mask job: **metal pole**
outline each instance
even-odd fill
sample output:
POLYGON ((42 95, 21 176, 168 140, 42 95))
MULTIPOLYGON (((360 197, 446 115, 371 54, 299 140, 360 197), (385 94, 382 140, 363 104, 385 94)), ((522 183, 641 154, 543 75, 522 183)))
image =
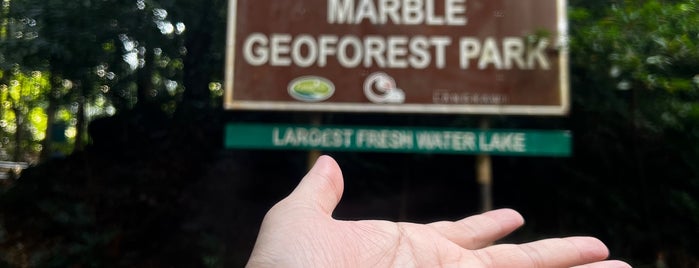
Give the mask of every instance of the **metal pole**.
MULTIPOLYGON (((481 211, 485 212, 493 209, 492 190, 493 179, 492 174, 492 165, 491 156, 487 154, 479 154, 476 159, 476 169, 477 181, 480 186, 481 207, 481 211)), ((488 130, 490 123, 488 118, 483 118, 480 127, 482 131, 488 130)))
POLYGON ((493 209, 492 192, 492 166, 491 157, 488 155, 479 155, 476 160, 477 164, 477 179, 480 186, 481 204, 481 211, 484 212, 489 211, 493 209))
MULTIPOLYGON (((315 162, 321 155, 322 154, 320 150, 313 149, 308 152, 307 161, 308 170, 310 170, 313 166, 315 162)), ((322 119, 322 115, 320 114, 312 114, 311 117, 310 122, 312 126, 317 127, 321 125, 322 119)))

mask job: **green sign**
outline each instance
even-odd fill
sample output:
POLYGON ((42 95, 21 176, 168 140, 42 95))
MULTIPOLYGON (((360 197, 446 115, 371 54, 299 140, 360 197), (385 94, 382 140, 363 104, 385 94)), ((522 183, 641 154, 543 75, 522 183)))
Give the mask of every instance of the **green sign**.
POLYGON ((226 125, 225 146, 230 149, 273 149, 282 150, 286 149, 342 151, 381 152, 463 154, 480 154, 530 156, 554 156, 563 157, 571 155, 571 133, 567 131, 493 130, 484 131, 480 130, 451 128, 368 127, 348 126, 316 126, 273 124, 243 124, 236 123, 226 125))

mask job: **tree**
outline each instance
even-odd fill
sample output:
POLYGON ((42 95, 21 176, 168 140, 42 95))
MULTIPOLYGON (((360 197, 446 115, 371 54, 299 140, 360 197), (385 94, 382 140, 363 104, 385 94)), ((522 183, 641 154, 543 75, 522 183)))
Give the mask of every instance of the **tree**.
POLYGON ((623 247, 624 255, 650 259, 659 253, 688 256, 699 247, 693 239, 683 239, 698 235, 694 227, 699 223, 699 200, 695 198, 698 193, 699 169, 697 165, 699 132, 696 124, 699 120, 699 75, 699 53, 695 36, 699 34, 699 2, 694 0, 672 1, 647 0, 643 1, 585 1, 574 3, 570 13, 572 29, 571 37, 572 73, 574 94, 573 125, 574 132, 578 133, 576 159, 572 168, 575 176, 613 185, 599 194, 609 205, 607 215, 616 222, 635 222, 630 226, 608 226, 601 228, 616 240, 629 244, 646 244, 656 247, 648 250, 632 247, 623 247), (668 218, 679 219, 668 222, 668 218))
POLYGON ((213 119, 201 120, 203 116, 214 114, 207 94, 209 79, 217 75, 208 72, 218 67, 196 64, 198 59, 215 60, 217 56, 208 53, 223 51, 212 42, 196 43, 199 34, 209 38, 217 35, 210 29, 225 26, 221 14, 225 8, 196 1, 83 1, 78 2, 25 0, 12 0, 8 14, 10 18, 28 17, 34 20, 37 37, 25 43, 37 49, 18 58, 17 65, 27 68, 31 66, 51 75, 54 90, 44 108, 48 111, 57 110, 56 118, 64 118, 67 110, 74 133, 79 133, 89 117, 92 122, 89 127, 91 142, 82 150, 78 146, 68 157, 49 160, 28 171, 9 189, 1 188, 0 201, 2 208, 0 233, 9 235, 0 237, 1 258, 17 266, 45 266, 63 267, 73 265, 100 266, 117 264, 123 266, 201 266, 213 261, 205 259, 212 243, 203 240, 200 227, 187 224, 195 215, 189 189, 204 168, 206 161, 214 154, 219 129, 213 119), (190 77, 191 90, 204 92, 203 108, 193 112, 180 112, 174 120, 173 115, 182 101, 185 76, 190 77), (214 27, 201 23, 193 27, 185 24, 180 16, 193 16, 187 20, 198 21, 198 11, 218 15, 202 21, 216 23, 214 27), (198 47, 190 50, 183 41, 185 35, 198 47), (40 65, 29 65, 29 59, 40 59, 40 65), (91 120, 106 113, 114 116, 91 120), (195 5, 199 8, 195 12, 187 9, 195 5))
POLYGON ((148 104, 173 112, 182 97, 184 89, 182 81, 183 57, 187 52, 181 37, 187 27, 184 23, 173 20, 157 1, 85 1, 77 2, 25 0, 5 0, 3 11, 4 24, 1 50, 3 69, 7 72, 16 67, 27 71, 41 70, 51 77, 50 91, 46 95, 45 111, 48 117, 47 131, 44 136, 42 159, 47 159, 51 154, 53 127, 56 123, 57 113, 67 110, 72 112, 69 129, 74 129, 74 150, 81 150, 87 140, 85 132, 88 121, 99 116, 112 114, 148 104))

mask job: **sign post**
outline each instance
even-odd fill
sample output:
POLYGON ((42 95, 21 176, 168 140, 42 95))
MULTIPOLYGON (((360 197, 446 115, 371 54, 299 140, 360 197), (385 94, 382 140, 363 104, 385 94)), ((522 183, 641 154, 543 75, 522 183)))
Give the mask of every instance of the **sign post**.
MULTIPOLYGON (((307 165, 309 170, 312 168, 315 163, 315 162, 322 154, 320 150, 318 149, 313 149, 308 151, 307 165)), ((321 125, 322 121, 322 115, 318 114, 314 114, 312 115, 311 116, 311 125, 314 127, 318 127, 321 125)))
MULTIPOLYGON (((485 212, 493 209, 492 186, 493 182, 492 175, 492 163, 491 156, 486 153, 481 153, 476 158, 476 171, 477 181, 481 188, 481 211, 485 212)), ((490 127, 490 123, 488 118, 481 119, 481 124, 480 129, 483 131, 487 131, 490 127)))

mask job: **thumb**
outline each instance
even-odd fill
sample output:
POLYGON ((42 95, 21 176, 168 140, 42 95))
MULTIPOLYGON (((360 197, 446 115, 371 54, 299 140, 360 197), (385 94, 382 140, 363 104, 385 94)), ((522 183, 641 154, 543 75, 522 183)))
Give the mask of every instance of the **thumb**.
POLYGON ((304 203, 320 210, 327 215, 331 215, 341 198, 344 188, 343 178, 341 170, 339 166, 334 159, 328 156, 320 156, 314 165, 291 194, 288 198, 298 202, 304 203))

